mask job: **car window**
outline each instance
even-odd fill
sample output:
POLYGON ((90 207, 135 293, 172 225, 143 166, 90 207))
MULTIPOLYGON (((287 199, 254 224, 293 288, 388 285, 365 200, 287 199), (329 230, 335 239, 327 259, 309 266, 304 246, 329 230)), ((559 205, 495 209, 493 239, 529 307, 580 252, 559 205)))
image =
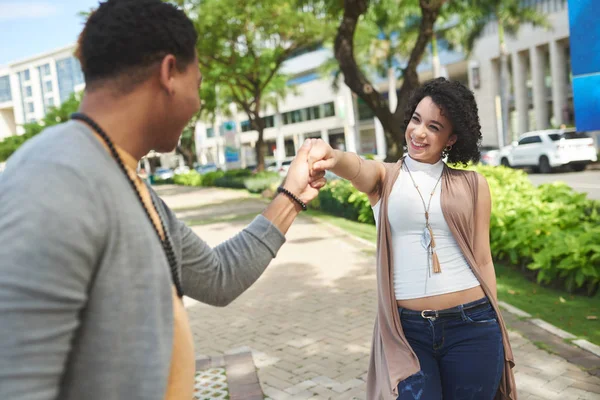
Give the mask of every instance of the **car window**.
POLYGON ((554 141, 558 141, 562 139, 570 140, 573 139, 584 139, 592 137, 586 132, 579 132, 569 131, 569 132, 550 134, 549 137, 554 141))
POLYGON ((563 135, 564 138, 568 140, 571 139, 584 139, 592 137, 587 133, 585 132, 565 132, 563 135))
POLYGON ((530 136, 524 138, 519 141, 519 145, 522 145, 536 143, 541 143, 542 141, 540 137, 538 136, 530 136))

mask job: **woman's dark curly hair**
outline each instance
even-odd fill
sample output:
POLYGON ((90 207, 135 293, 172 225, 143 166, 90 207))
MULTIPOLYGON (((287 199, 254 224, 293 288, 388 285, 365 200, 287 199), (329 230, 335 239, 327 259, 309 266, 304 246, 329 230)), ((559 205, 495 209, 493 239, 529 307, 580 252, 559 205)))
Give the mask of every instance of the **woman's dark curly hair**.
POLYGON ((429 96, 440 109, 442 114, 449 120, 452 126, 452 134, 457 135, 457 140, 447 154, 449 163, 461 163, 465 165, 471 161, 476 164, 480 158, 480 144, 482 137, 477 105, 473 93, 466 87, 457 81, 450 81, 444 78, 436 78, 425 83, 413 92, 405 113, 404 126, 405 131, 420 101, 429 96))

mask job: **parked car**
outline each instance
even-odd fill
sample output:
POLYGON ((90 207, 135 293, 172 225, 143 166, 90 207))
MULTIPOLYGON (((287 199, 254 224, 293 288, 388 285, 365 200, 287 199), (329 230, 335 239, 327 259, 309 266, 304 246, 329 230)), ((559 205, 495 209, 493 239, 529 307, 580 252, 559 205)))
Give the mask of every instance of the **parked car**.
POLYGON ((537 172, 550 173, 553 168, 567 165, 576 171, 583 171, 588 164, 598 161, 593 139, 585 132, 578 132, 574 130, 544 130, 525 133, 519 137, 519 141, 503 148, 500 153, 500 163, 505 166, 518 168, 531 167, 537 172))
POLYGON ((213 163, 208 163, 210 164, 201 165, 197 165, 195 168, 195 169, 200 175, 205 174, 209 172, 214 172, 218 170, 218 167, 213 163))
POLYGON ((159 168, 154 172, 154 177, 158 178, 162 180, 166 180, 174 177, 174 171, 168 168, 159 168))
POLYGON ((175 169, 174 172, 175 175, 185 174, 191 171, 189 167, 184 165, 185 166, 180 166, 175 169))
POLYGON ((500 149, 496 147, 492 146, 482 146, 480 150, 481 154, 481 163, 484 165, 496 166, 500 165, 500 149))
POLYGON ((279 168, 277 166, 277 162, 273 162, 268 164, 265 169, 268 171, 277 172, 282 176, 286 176, 292 161, 293 161, 293 158, 285 160, 284 160, 279 168))

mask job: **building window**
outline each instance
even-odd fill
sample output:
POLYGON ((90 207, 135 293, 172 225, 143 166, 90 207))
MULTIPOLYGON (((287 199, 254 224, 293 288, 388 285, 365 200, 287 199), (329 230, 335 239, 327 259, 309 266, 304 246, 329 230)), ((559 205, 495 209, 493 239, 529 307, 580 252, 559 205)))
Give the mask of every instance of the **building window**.
POLYGON ((320 110, 319 106, 313 106, 315 107, 311 107, 307 108, 307 120, 312 120, 321 118, 320 117, 320 110))
POLYGON ((241 132, 247 132, 251 130, 252 130, 250 121, 249 120, 245 120, 240 123, 241 128, 241 132))
POLYGON ((30 79, 30 71, 28 69, 21 72, 23 81, 29 81, 30 79))
POLYGON ((271 128, 275 126, 274 121, 274 116, 268 116, 263 118, 265 124, 265 128, 271 128))
POLYGON ((369 107, 365 101, 358 97, 357 101, 359 120, 361 121, 373 119, 375 115, 371 108, 369 107))
POLYGON ((12 96, 11 92, 10 81, 9 76, 3 76, 1 77, 0 78, 0 102, 12 101, 12 96))
POLYGON ((210 138, 215 136, 214 129, 214 127, 209 127, 208 129, 207 127, 206 134, 209 139, 210 138))
POLYGON ((331 102, 323 105, 323 118, 335 116, 335 111, 334 104, 335 103, 331 102))
POLYGON ((295 110, 283 113, 282 116, 283 123, 284 125, 306 121, 335 116, 334 102, 330 102, 322 105, 310 107, 302 109, 295 110))
POLYGON ((54 97, 49 97, 45 98, 45 103, 46 108, 54 107, 55 105, 54 101, 54 97))
POLYGON ((68 58, 57 60, 56 63, 58 87, 61 102, 66 101, 74 91, 76 86, 84 82, 83 74, 78 60, 73 57, 68 57, 68 58))
POLYGON ((27 98, 32 97, 32 87, 30 86, 26 86, 25 89, 25 97, 27 98))
POLYGON ((54 90, 53 89, 52 81, 48 81, 44 82, 44 87, 45 93, 50 93, 54 90))
POLYGON ((27 102, 26 105, 26 112, 29 113, 34 113, 34 103, 32 102, 27 102))
POLYGON ((44 77, 49 76, 50 76, 51 72, 50 68, 50 64, 45 64, 40 67, 39 66, 40 75, 44 77))

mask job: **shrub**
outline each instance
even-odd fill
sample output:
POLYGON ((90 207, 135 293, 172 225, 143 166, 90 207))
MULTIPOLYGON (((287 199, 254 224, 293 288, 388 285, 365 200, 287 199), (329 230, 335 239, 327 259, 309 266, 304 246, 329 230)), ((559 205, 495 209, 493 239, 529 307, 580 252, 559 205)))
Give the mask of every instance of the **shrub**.
POLYGON ((260 172, 244 180, 244 185, 247 190, 252 193, 262 193, 264 190, 269 189, 275 184, 279 184, 282 180, 281 176, 277 172, 263 171, 265 172, 260 172))
POLYGON ((319 192, 318 203, 320 210, 335 215, 349 219, 367 223, 374 224, 373 213, 367 195, 358 191, 347 180, 336 180, 329 183, 319 192))
POLYGON ((174 176, 173 181, 175 184, 187 186, 202 186, 202 175, 195 171, 191 171, 184 174, 179 174, 174 176))
POLYGON ((201 181, 202 186, 210 187, 211 186, 215 186, 215 181, 220 178, 224 177, 224 172, 219 170, 220 171, 216 171, 205 173, 207 174, 202 175, 202 183, 201 181))
POLYGON ((490 231, 491 249, 495 259, 506 260, 531 270, 540 283, 564 286, 568 291, 583 290, 592 295, 597 289, 600 283, 600 245, 597 238, 600 237, 600 206, 598 202, 588 199, 586 195, 575 191, 565 184, 558 182, 535 187, 523 172, 501 167, 478 166, 474 168, 488 179, 493 202, 490 231))

